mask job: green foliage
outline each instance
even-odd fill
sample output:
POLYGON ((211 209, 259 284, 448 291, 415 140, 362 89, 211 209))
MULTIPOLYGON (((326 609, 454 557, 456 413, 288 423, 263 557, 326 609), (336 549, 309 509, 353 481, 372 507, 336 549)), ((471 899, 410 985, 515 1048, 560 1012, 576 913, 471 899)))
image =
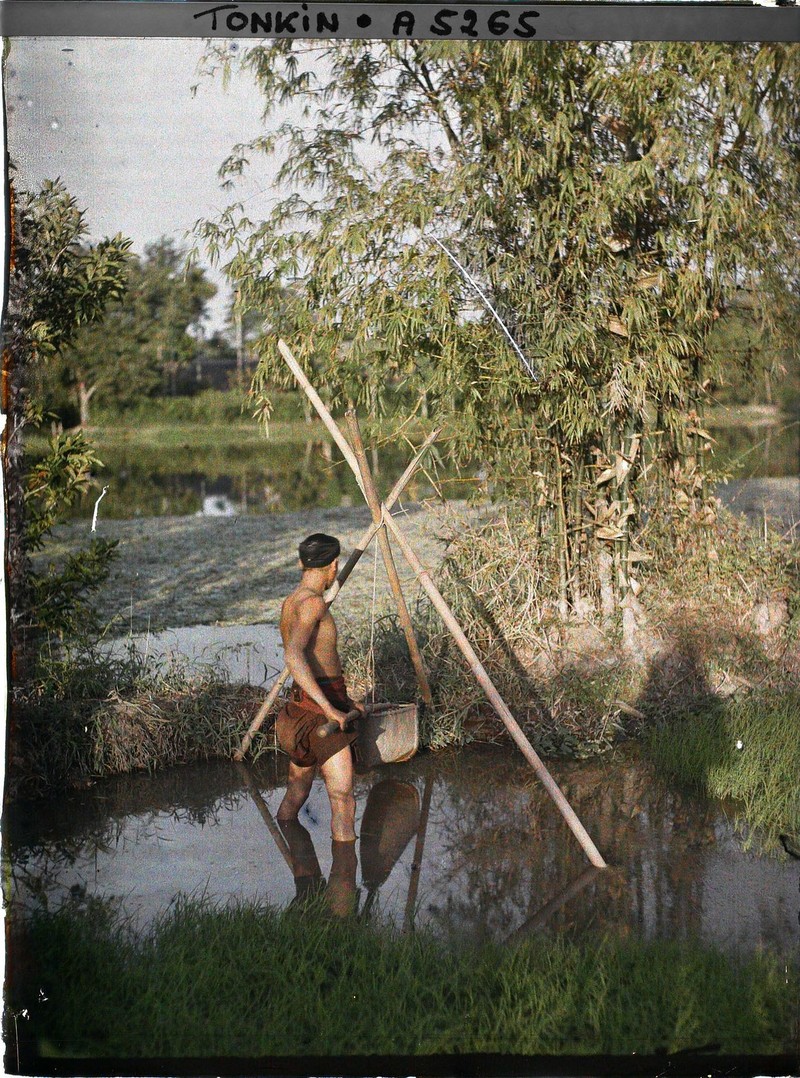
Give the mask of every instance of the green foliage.
POLYGON ((120 234, 91 246, 87 245, 85 216, 59 180, 45 182, 39 192, 14 191, 14 258, 9 283, 9 316, 6 334, 7 345, 15 352, 24 351, 27 361, 51 360, 73 344, 81 329, 101 319, 108 303, 120 299, 124 292, 130 242, 120 234))
POLYGON ((744 284, 750 289, 773 351, 779 350, 797 310, 798 258, 797 81, 800 53, 796 45, 664 43, 330 42, 279 41, 254 47, 234 61, 227 50, 211 47, 206 64, 212 72, 238 61, 253 75, 274 130, 235 148, 220 172, 233 185, 260 153, 276 161, 278 181, 291 190, 264 220, 251 220, 243 203, 196 227, 198 236, 240 290, 242 306, 268 314, 255 393, 268 406, 270 386, 290 382, 274 343, 281 332, 334 407, 351 399, 374 416, 388 409, 387 387, 402 387, 407 401, 445 422, 455 457, 483 459, 496 481, 539 501, 543 528, 553 535, 562 608, 582 595, 573 567, 609 548, 615 557, 614 587, 621 599, 628 590, 628 554, 645 502, 686 496, 702 527, 709 442, 701 418, 717 365, 709 339, 714 326, 744 284), (476 275, 542 377, 534 383, 434 238, 441 239, 476 275), (289 101, 302 105, 302 119, 278 118, 289 101))
MULTIPOLYGON (((747 404, 753 402, 770 405, 778 403, 790 414, 800 407, 800 350, 796 347, 797 331, 791 332, 795 340, 788 342, 780 335, 775 335, 761 320, 751 297, 747 296, 719 320, 709 336, 709 365, 715 380, 713 400, 725 404, 747 404)), ((791 323, 787 322, 787 331, 791 331, 791 323)))
POLYGON ((87 598, 106 579, 116 544, 98 541, 70 558, 63 569, 34 573, 30 566, 30 553, 39 550, 59 519, 90 485, 92 469, 100 464, 92 448, 80 434, 54 437, 46 453, 30 468, 24 458, 20 435, 25 427, 38 427, 47 419, 39 391, 48 367, 53 369, 84 329, 100 321, 108 303, 123 296, 130 243, 120 235, 87 246, 84 215, 60 182, 46 182, 38 193, 13 192, 13 261, 9 281, 9 302, 5 341, 9 359, 9 425, 3 445, 9 496, 9 544, 12 636, 18 667, 22 671, 30 644, 45 633, 84 634, 97 628, 87 598))
MULTIPOLYGON (((30 569, 27 578, 28 596, 26 629, 36 634, 52 633, 59 637, 69 636, 86 638, 99 630, 100 625, 89 598, 106 581, 119 542, 94 539, 89 546, 70 555, 62 568, 51 565, 42 570, 30 569)), ((72 505, 91 487, 93 469, 102 465, 82 431, 68 433, 50 439, 49 451, 30 466, 25 480, 24 501, 26 525, 24 544, 28 553, 40 550, 58 522, 67 515, 72 505)))
POLYGON ((32 616, 29 627, 42 633, 53 634, 60 638, 68 637, 86 639, 100 632, 102 625, 90 598, 106 581, 116 556, 118 540, 93 539, 88 546, 68 557, 64 566, 57 570, 52 566, 45 572, 32 571, 29 580, 32 616))
POLYGON ((759 833, 759 841, 774 846, 781 831, 800 838, 800 795, 797 778, 800 773, 800 691, 788 686, 750 699, 733 700, 701 715, 687 715, 680 720, 660 724, 647 731, 644 745, 661 773, 710 797, 736 800, 741 805, 739 822, 750 834, 759 833))
POLYGON ((782 964, 770 953, 735 958, 700 943, 613 938, 531 938, 519 944, 448 951, 424 934, 402 936, 376 932, 368 923, 335 921, 315 903, 281 912, 265 904, 244 903, 222 907, 182 898, 148 932, 139 936, 108 904, 86 899, 85 907, 35 915, 29 923, 13 925, 9 950, 26 955, 22 975, 12 982, 9 1004, 18 1013, 26 1007, 29 1021, 20 1024, 22 1062, 34 1067, 37 1057, 52 1055, 133 1058, 414 1055, 483 1053, 640 1055, 694 1049, 707 1044, 724 1053, 771 1054, 789 1050, 797 987, 794 966, 788 987, 782 964))
POLYGON ((27 522, 27 543, 30 550, 40 549, 45 536, 50 533, 60 517, 89 486, 92 468, 102 466, 96 455, 93 447, 82 431, 58 435, 50 440, 48 454, 39 460, 30 469, 27 476, 25 499, 27 522))
MULTIPOLYGON (((200 423, 204 427, 181 430, 179 438, 183 442, 197 443, 202 439, 204 428, 216 428, 214 439, 218 438, 222 429, 234 424, 241 425, 243 434, 249 419, 248 395, 234 388, 226 391, 208 389, 190 396, 150 397, 138 398, 120 410, 113 402, 101 403, 95 411, 95 424, 100 429, 96 435, 101 442, 114 438, 115 428, 121 426, 127 430, 140 430, 142 426, 175 426, 200 423)), ((165 432, 160 430, 157 436, 162 437, 165 432)))
POLYGON ((96 390, 119 407, 134 405, 141 397, 152 395, 167 386, 180 368, 187 365, 197 354, 199 343, 191 331, 200 326, 208 301, 216 291, 200 267, 187 265, 185 254, 168 237, 146 247, 142 257, 132 256, 129 261, 126 293, 108 307, 103 320, 82 328, 70 342, 70 347, 62 352, 58 366, 52 370, 45 388, 51 402, 58 402, 59 386, 73 393, 84 394, 82 421, 88 420, 88 396, 96 390))

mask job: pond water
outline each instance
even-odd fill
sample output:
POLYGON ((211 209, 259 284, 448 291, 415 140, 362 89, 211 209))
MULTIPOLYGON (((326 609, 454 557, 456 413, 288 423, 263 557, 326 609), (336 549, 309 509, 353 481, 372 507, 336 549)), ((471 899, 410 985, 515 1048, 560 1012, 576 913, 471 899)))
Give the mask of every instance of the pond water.
POLYGON ((692 937, 730 952, 750 953, 766 949, 792 960, 800 937, 800 862, 744 851, 723 805, 696 800, 662 784, 631 749, 589 762, 554 762, 552 771, 611 867, 604 871, 590 869, 575 840, 518 752, 503 746, 473 746, 459 752, 419 755, 407 764, 379 767, 357 776, 357 847, 334 848, 330 838, 330 810, 323 784, 316 780, 298 827, 282 832, 274 821, 285 783, 285 757, 272 755, 255 768, 224 761, 108 780, 53 802, 9 807, 5 823, 7 903, 18 912, 96 897, 111 899, 142 928, 167 909, 179 894, 204 895, 217 903, 246 898, 284 907, 310 888, 323 888, 332 908, 356 906, 379 923, 426 928, 447 943, 513 940, 530 933, 619 933, 648 940, 692 937))
MULTIPOLYGON (((81 498, 69 512, 74 519, 91 519, 94 503, 104 485, 110 486, 99 512, 103 519, 157 516, 257 514, 291 512, 311 507, 327 508, 361 503, 361 492, 335 446, 325 438, 315 436, 299 442, 243 442, 224 437, 215 446, 184 444, 164 449, 157 444, 143 446, 107 445, 100 454, 105 466, 95 482, 97 487, 81 498)), ((797 476, 800 453, 800 424, 786 422, 778 426, 738 424, 714 429, 714 467, 739 479, 797 476)), ((450 498, 462 499, 480 491, 482 482, 479 463, 460 470, 441 462, 416 475, 407 488, 406 499, 414 502, 432 495, 435 486, 450 498)), ((395 479, 408 461, 410 450, 403 442, 381 446, 378 456, 382 475, 395 479)))
POLYGON ((267 623, 234 626, 200 625, 172 628, 155 633, 132 634, 112 642, 105 650, 112 656, 122 657, 132 649, 141 656, 155 664, 182 664, 188 673, 200 673, 206 668, 225 676, 233 683, 241 683, 268 688, 283 668, 283 646, 277 626, 267 623))
MULTIPOLYGON (((328 438, 312 437, 298 442, 240 441, 233 435, 224 434, 217 445, 182 444, 165 450, 157 444, 102 445, 100 454, 104 467, 97 475, 94 488, 77 501, 70 511, 71 518, 90 518, 102 486, 108 485, 108 492, 99 510, 104 519, 200 514, 213 515, 265 514, 360 504, 363 499, 355 479, 338 450, 328 438)), ((479 486, 478 467, 461 471, 431 458, 406 487, 405 498, 414 501, 431 496, 437 488, 452 497, 463 497, 479 486)), ((382 446, 371 462, 381 491, 385 479, 390 486, 403 471, 412 453, 404 441, 382 446)))

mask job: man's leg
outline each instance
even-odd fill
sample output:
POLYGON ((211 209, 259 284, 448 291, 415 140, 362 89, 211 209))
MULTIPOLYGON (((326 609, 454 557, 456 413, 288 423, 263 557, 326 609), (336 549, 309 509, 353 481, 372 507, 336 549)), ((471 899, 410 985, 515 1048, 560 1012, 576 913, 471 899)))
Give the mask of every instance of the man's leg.
POLYGON ((354 823, 355 819, 355 801, 353 793, 353 761, 350 747, 346 746, 321 764, 321 771, 331 803, 331 831, 333 839, 339 841, 350 841, 355 839, 354 823))
POLYGON ((302 768, 290 760, 288 780, 286 792, 277 813, 277 821, 287 821, 296 819, 299 812, 309 796, 316 768, 312 766, 302 768))

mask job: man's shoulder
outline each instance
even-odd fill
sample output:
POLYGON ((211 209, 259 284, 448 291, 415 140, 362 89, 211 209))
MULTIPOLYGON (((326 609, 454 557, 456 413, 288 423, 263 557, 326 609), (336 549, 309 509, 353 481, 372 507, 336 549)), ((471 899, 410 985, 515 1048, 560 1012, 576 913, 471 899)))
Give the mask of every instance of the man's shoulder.
POLYGON ((296 614, 300 614, 304 617, 315 617, 318 621, 324 616, 328 608, 324 598, 309 592, 302 592, 298 591, 289 596, 286 602, 291 604, 296 614))

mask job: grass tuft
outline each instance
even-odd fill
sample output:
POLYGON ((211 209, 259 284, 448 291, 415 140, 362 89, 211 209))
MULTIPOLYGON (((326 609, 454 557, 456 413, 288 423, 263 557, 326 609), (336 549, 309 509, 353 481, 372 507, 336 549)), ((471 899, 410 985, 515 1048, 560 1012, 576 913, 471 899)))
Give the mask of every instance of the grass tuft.
POLYGON ((774 845, 781 832, 800 840, 800 690, 790 688, 783 691, 774 690, 755 699, 730 700, 700 714, 689 714, 681 719, 649 728, 645 734, 645 746, 656 767, 666 776, 710 797, 736 800, 739 804, 739 822, 750 830, 757 828, 765 845, 774 845))
POLYGON ((230 759, 264 696, 256 687, 229 684, 212 666, 190 677, 182 663, 153 663, 132 649, 118 658, 91 647, 55 652, 42 659, 35 677, 24 685, 16 686, 12 697, 6 794, 10 799, 40 797, 66 787, 80 787, 99 777, 220 757, 230 759))

